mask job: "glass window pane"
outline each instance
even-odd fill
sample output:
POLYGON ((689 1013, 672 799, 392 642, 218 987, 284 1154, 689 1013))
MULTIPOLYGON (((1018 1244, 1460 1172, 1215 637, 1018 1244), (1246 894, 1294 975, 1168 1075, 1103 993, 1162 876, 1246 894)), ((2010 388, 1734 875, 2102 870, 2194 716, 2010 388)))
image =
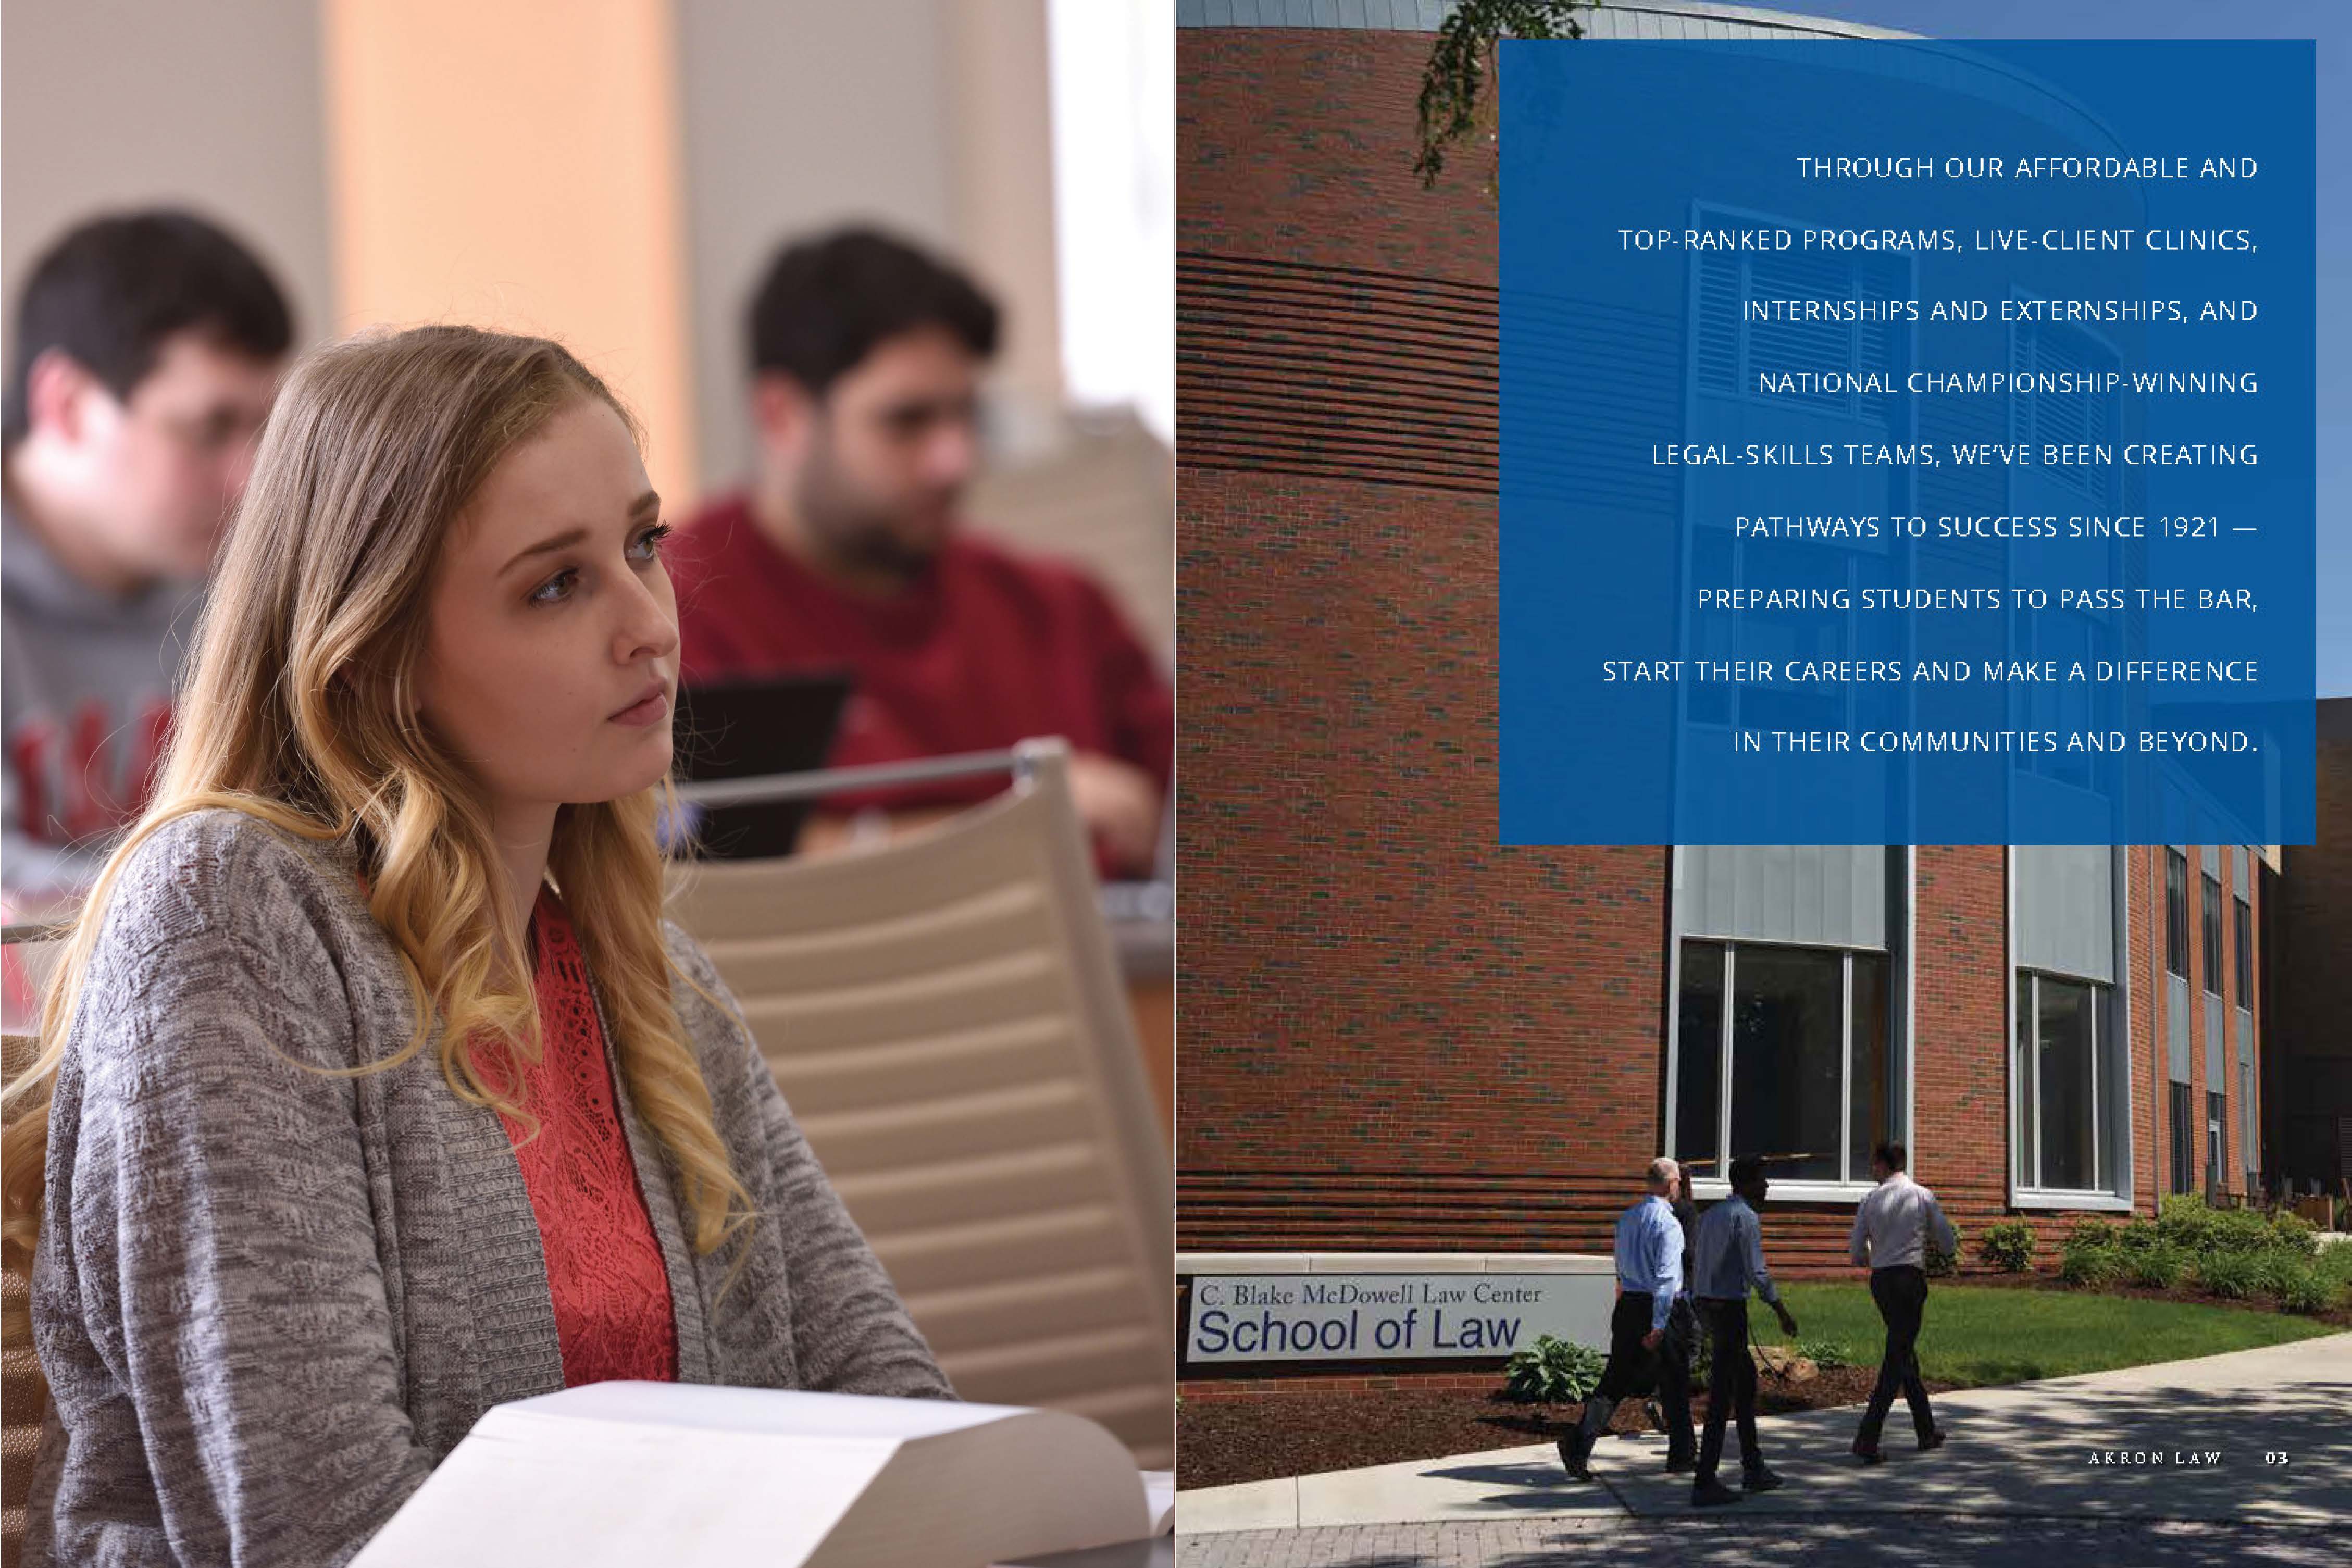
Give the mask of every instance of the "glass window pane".
POLYGON ((2093 1109, 2092 1080, 2095 1060, 2088 986, 2043 976, 2040 980, 2038 1063, 2040 1098, 2038 1140, 2041 1184, 2051 1189, 2081 1190, 2094 1186, 2093 1109))
POLYGON ((2166 863, 2167 934, 2167 967, 2168 972, 2186 976, 2188 961, 2187 868, 2185 858, 2179 851, 2168 849, 2166 863))
POLYGON ((1887 960, 1884 953, 1858 952, 1853 954, 1852 1096, 1847 1176, 1851 1180, 1869 1180, 1871 1150, 1875 1142, 1895 1137, 1891 1123, 1892 1091, 1886 992, 1887 960))
POLYGON ((2016 1008, 2011 1088, 2012 1101, 2012 1148, 2016 1151, 2017 1180, 2021 1186, 2031 1188, 2041 1186, 2036 1154, 2038 1145, 2033 1119, 2033 1029, 2036 976, 2021 970, 2016 976, 2016 1008))
POLYGON ((2239 1007, 2248 1009, 2252 1007, 2252 937, 2251 910, 2248 900, 2235 899, 2237 979, 2236 1003, 2239 1007))
POLYGON ((2219 881, 2210 876, 2202 879, 2203 923, 2202 942, 2204 967, 2202 981, 2205 991, 2218 995, 2223 992, 2222 959, 2221 898, 2219 881))
POLYGON ((1780 1179, 1837 1180, 1843 1092, 1843 953, 1742 945, 1734 966, 1732 1121, 1732 1153, 1763 1155, 1768 1175, 1780 1179))
POLYGON ((1677 1034, 1676 1115, 1673 1147, 1675 1157, 1698 1176, 1719 1176, 1725 1173, 1718 1145, 1724 948, 1720 942, 1685 942, 1683 945, 1677 1034))
POLYGON ((2191 1189, 2191 1155, 2194 1136, 2191 1111, 2191 1087, 2187 1082, 2171 1081, 2168 1086, 2171 1134, 2170 1143, 2171 1169, 2170 1191, 2184 1194, 2191 1189))

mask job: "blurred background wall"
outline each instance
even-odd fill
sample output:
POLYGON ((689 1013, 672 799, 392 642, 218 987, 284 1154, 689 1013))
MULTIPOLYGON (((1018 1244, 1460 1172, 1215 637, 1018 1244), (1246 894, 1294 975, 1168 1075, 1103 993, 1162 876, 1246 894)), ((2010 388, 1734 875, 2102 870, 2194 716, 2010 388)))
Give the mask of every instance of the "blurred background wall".
POLYGON ((1003 538, 1085 562, 1108 582, 1146 641, 1172 664, 1172 11, 1161 0, 9 0, 0 29, 0 279, 11 306, 29 260, 69 223, 108 207, 174 201, 226 222, 262 251, 291 294, 304 345, 377 322, 447 319, 550 332, 612 379, 647 422, 656 486, 689 500, 739 480, 750 462, 743 313, 756 275, 785 237, 848 219, 874 219, 950 253, 995 292, 1008 318, 988 395, 991 471, 968 499, 974 521, 1003 538))
POLYGON ((228 220, 270 260, 298 314, 297 330, 307 341, 327 331, 334 307, 329 226, 320 9, 306 0, 208 0, 198 5, 152 0, 12 0, 0 14, 0 278, 11 314, 28 265, 64 228, 98 210, 166 202, 191 205, 228 220))

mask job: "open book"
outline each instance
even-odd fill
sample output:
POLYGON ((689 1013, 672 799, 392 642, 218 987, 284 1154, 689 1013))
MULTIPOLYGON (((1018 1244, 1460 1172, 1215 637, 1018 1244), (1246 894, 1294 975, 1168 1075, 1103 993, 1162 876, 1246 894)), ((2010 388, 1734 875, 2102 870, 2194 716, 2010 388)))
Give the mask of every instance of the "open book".
POLYGON ((1138 1472, 1129 1451, 1098 1424, 1071 1414, 1000 1405, 651 1382, 603 1382, 492 1407, 353 1562, 352 1568, 441 1568, 459 1561, 520 1568, 854 1568, 993 1563, 1142 1539, 1169 1529, 1172 1487, 1138 1472))

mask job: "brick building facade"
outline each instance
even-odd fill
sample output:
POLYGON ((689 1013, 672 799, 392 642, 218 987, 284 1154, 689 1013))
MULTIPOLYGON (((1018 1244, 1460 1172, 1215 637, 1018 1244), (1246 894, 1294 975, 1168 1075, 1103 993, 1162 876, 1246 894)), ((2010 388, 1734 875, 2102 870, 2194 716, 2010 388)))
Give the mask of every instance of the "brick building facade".
POLYGON ((2264 1064, 2265 1173, 2292 1180, 2299 1192, 2315 1181, 2341 1197, 2352 1187, 2352 696, 2321 701, 2316 727, 2316 843, 2284 847, 2276 894, 2268 906, 2278 960, 2272 972, 2275 1022, 2264 1064))
MULTIPOLYGON (((1777 1175, 1766 1240, 1787 1272, 1841 1268, 1869 1122, 1908 1136, 1915 1169, 1966 1232, 2021 1214, 2050 1240, 2084 1210, 2146 1211, 2172 1186, 2241 1188, 2258 1163, 2252 1101, 2261 1036, 2258 850, 2148 846, 2069 858, 1976 845, 1854 854, 1847 934, 1830 941, 1759 939, 1759 930, 1814 918, 1785 897, 1826 851, 1709 852, 1708 875, 1778 889, 1780 910, 1758 929, 1702 921, 1673 847, 1519 848, 1497 846, 1495 214, 1483 148, 1460 149, 1433 190, 1414 176, 1414 105, 1430 47, 1437 7, 1341 2, 1321 26, 1215 26, 1242 7, 1179 6, 1180 1072, 1179 1250, 1601 1251, 1649 1157, 1746 1114, 1756 1089, 1727 1063, 1781 1047, 1732 1015, 1791 1017, 1837 986, 1883 986, 1882 1008, 1843 1004, 1836 1106, 1778 1106, 1776 1126, 1838 1125, 1777 1175), (2083 1138, 2022 1130, 2016 1008, 2062 1037, 2079 1015, 2105 1100, 2052 1097, 2083 1138), (2018 911, 2019 888, 2100 888, 2093 941, 2065 900, 2018 911), (1876 1078, 1851 1066, 1857 1024, 1887 1040, 1876 1078), (1725 1042, 1678 1080, 1679 1038, 1725 1042), (1730 1109, 1682 1105, 1718 1072, 1730 1109), (1730 976, 1735 1004, 1708 1003, 1705 975, 1730 976), (2074 947, 2088 967, 2038 957, 2074 947)), ((1658 5, 1633 20, 1659 27, 1696 8, 1658 5)))

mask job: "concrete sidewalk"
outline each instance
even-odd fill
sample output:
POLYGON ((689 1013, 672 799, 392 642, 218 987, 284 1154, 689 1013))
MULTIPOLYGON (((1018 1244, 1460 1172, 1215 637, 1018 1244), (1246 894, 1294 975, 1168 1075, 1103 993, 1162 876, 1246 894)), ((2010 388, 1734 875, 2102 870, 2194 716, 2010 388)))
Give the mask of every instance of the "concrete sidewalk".
MULTIPOLYGON (((1765 1458, 1785 1486, 1725 1509, 1693 1510, 1689 1478, 1665 1475, 1662 1436, 1605 1437, 1592 1458, 1595 1483, 1569 1482, 1550 1444, 1179 1493, 1176 1529, 1181 1535, 1391 1524, 1564 1520, 1602 1535, 1633 1520, 1746 1518, 1764 1513, 1864 1520, 1909 1514, 2054 1521, 2192 1521, 2324 1528, 2352 1527, 2352 1333, 2197 1359, 1936 1396, 1936 1415, 1949 1441, 1935 1454, 1917 1453, 1899 1399, 1885 1431, 1886 1463, 1864 1469, 1848 1452, 1860 1413, 1852 1406, 1764 1418, 1759 1433, 1765 1458)), ((1722 1468, 1727 1483, 1738 1479, 1735 1434, 1722 1468)))

